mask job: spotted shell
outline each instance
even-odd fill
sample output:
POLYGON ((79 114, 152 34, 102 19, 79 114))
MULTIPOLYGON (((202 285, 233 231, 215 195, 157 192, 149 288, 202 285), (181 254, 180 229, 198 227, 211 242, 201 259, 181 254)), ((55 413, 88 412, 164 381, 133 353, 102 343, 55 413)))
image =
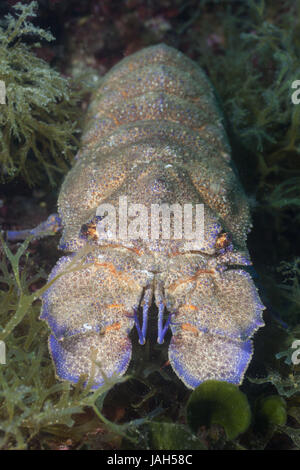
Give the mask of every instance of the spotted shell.
MULTIPOLYGON (((44 295, 41 318, 47 321, 52 331, 49 342, 50 350, 59 378, 77 383, 81 374, 89 377, 93 369, 95 387, 101 386, 109 376, 124 374, 130 362, 132 346, 129 333, 136 326, 141 345, 147 340, 147 322, 151 305, 156 304, 158 321, 158 342, 162 343, 169 327, 172 333, 169 349, 169 361, 176 374, 191 389, 209 378, 240 384, 252 356, 253 348, 251 339, 255 331, 263 325, 262 312, 264 308, 248 270, 250 263, 246 241, 251 225, 248 203, 231 161, 231 152, 224 129, 222 115, 218 107, 211 84, 203 71, 193 61, 174 49, 162 44, 144 49, 124 59, 105 76, 89 107, 81 147, 73 167, 66 177, 59 194, 58 207, 63 226, 60 248, 68 253, 60 259, 50 275, 55 281, 44 295), (203 238, 197 241, 197 249, 188 248, 183 238, 162 237, 164 227, 159 227, 159 237, 152 237, 150 218, 139 218, 144 209, 150 213, 153 206, 183 207, 187 203, 204 208, 203 238), (137 237, 118 236, 111 240, 99 235, 99 225, 106 217, 99 215, 99 207, 120 209, 120 200, 123 205, 116 221, 121 225, 123 215, 130 216, 129 205, 140 210, 131 214, 130 223, 137 233, 137 237), (86 257, 80 270, 67 270, 76 254, 88 244, 93 248, 86 257)), ((171 210, 173 229, 175 223, 174 214, 171 210)))

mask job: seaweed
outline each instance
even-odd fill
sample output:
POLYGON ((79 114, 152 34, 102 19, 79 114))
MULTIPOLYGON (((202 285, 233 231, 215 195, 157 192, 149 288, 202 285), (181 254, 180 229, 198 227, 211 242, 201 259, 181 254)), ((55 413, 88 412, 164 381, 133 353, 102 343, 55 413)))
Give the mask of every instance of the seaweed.
POLYGON ((283 279, 282 283, 278 284, 282 297, 288 300, 288 307, 286 315, 290 325, 295 325, 299 324, 299 319, 298 317, 300 305, 300 257, 295 257, 291 262, 282 261, 278 267, 278 271, 283 275, 283 279))
POLYGON ((285 156, 286 152, 299 151, 299 141, 298 128, 300 108, 293 106, 291 100, 292 91, 291 84, 300 76, 298 39, 299 25, 295 19, 299 14, 299 2, 284 1, 281 9, 272 2, 261 0, 249 0, 233 13, 229 7, 223 21, 224 37, 225 44, 223 54, 217 55, 208 52, 199 60, 207 68, 214 84, 222 99, 223 105, 234 130, 247 149, 260 153, 271 150, 270 159, 259 165, 262 175, 272 169, 267 167, 269 162, 273 164, 285 156))
POLYGON ((0 172, 2 181, 10 180, 20 175, 29 184, 35 184, 48 179, 53 186, 56 182, 58 175, 66 172, 69 167, 68 163, 72 158, 78 145, 76 134, 78 124, 76 119, 80 114, 80 110, 77 104, 79 95, 71 88, 69 80, 63 77, 43 60, 35 55, 32 49, 41 47, 40 41, 53 41, 54 37, 50 32, 36 26, 32 23, 38 3, 34 1, 29 4, 18 3, 14 5, 15 15, 7 15, 0 28, 0 80, 5 84, 6 96, 6 102, 1 104, 0 125, 0 172))
POLYGON ((192 430, 197 430, 202 424, 219 424, 224 428, 227 438, 231 440, 235 438, 240 434, 246 431, 250 424, 251 420, 251 410, 246 395, 240 391, 236 385, 230 383, 213 380, 207 380, 198 386, 190 395, 187 405, 187 420, 192 430))

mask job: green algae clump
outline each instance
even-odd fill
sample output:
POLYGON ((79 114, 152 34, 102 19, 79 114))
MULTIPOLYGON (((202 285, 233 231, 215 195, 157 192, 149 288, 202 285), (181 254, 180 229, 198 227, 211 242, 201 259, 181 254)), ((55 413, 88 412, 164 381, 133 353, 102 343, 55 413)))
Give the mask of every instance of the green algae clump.
POLYGON ((152 448, 158 450, 205 450, 206 448, 202 442, 185 426, 181 424, 176 423, 160 422, 153 422, 149 425, 151 432, 151 440, 152 448))
POLYGON ((246 396, 234 385, 230 383, 213 380, 209 380, 199 385, 192 393, 187 404, 187 422, 195 433, 201 425, 209 426, 217 424, 224 428, 227 438, 231 440, 235 438, 240 434, 246 431, 250 424, 251 420, 251 413, 249 404, 246 396))
POLYGON ((78 113, 77 99, 71 89, 69 81, 32 52, 32 47, 36 48, 41 46, 39 42, 31 42, 37 40, 50 41, 54 39, 51 33, 33 25, 27 18, 36 16, 37 1, 26 5, 19 3, 13 6, 16 13, 15 17, 8 14, 0 24, 0 77, 2 96, 0 107, 0 172, 2 180, 7 181, 19 175, 29 184, 33 184, 40 180, 44 180, 44 174, 53 185, 58 173, 65 173, 69 167, 67 163, 74 155, 77 144, 75 135, 78 113))
POLYGON ((284 399, 278 395, 270 395, 272 396, 265 397, 260 400, 257 406, 257 415, 259 420, 265 424, 274 425, 285 425, 287 417, 286 404, 284 399))

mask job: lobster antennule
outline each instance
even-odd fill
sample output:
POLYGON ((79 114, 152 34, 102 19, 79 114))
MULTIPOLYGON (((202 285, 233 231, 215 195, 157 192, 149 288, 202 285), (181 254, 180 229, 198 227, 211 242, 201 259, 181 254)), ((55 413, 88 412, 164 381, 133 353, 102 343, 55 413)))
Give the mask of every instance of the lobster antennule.
POLYGON ((140 324, 138 318, 138 308, 134 308, 134 319, 139 338, 139 342, 141 345, 145 344, 146 338, 147 329, 148 321, 148 313, 151 306, 153 295, 153 286, 149 285, 145 290, 143 298, 141 304, 143 307, 142 323, 142 327, 140 327, 140 324))
POLYGON ((165 297, 163 290, 162 284, 161 283, 157 283, 155 289, 155 298, 156 304, 158 308, 158 332, 157 343, 159 344, 163 344, 165 335, 169 328, 171 323, 172 314, 170 313, 164 325, 163 323, 164 318, 165 306, 166 302, 165 297))
POLYGON ((164 325, 163 324, 163 317, 165 306, 163 302, 162 301, 159 305, 158 322, 158 336, 157 340, 158 344, 163 344, 165 335, 167 332, 171 324, 172 315, 170 312, 167 319, 164 325))

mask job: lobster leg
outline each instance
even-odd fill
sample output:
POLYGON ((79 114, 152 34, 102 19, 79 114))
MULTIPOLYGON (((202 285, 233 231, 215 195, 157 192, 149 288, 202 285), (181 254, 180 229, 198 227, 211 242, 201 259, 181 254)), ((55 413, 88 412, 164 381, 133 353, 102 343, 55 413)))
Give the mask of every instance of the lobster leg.
POLYGON ((14 242, 19 240, 23 240, 32 235, 34 239, 38 239, 48 235, 53 234, 62 229, 61 220, 58 214, 51 214, 47 219, 47 220, 43 222, 36 227, 32 229, 9 231, 6 232, 6 239, 9 241, 14 242))

